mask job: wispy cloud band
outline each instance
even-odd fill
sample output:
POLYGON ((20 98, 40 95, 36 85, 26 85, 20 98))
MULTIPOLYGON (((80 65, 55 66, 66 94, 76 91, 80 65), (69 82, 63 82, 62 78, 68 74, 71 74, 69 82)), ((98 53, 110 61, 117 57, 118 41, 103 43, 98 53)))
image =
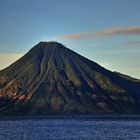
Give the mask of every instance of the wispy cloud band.
POLYGON ((140 35, 140 26, 127 26, 129 27, 125 27, 109 28, 102 31, 96 32, 89 32, 79 33, 71 34, 61 35, 56 38, 58 38, 62 40, 69 39, 69 40, 78 39, 84 39, 98 37, 104 37, 118 35, 140 35))
POLYGON ((95 34, 101 36, 105 36, 120 35, 140 35, 140 26, 127 26, 129 27, 125 27, 113 28, 107 29, 103 31, 99 32, 98 32, 95 34))
POLYGON ((122 44, 124 45, 140 45, 140 41, 127 41, 122 44))

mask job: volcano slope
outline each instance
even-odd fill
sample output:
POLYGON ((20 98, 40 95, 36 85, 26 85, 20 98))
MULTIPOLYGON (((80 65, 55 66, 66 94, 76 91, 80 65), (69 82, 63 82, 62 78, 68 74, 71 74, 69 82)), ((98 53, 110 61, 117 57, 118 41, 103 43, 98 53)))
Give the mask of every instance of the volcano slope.
POLYGON ((65 47, 61 44, 56 42, 41 42, 33 47, 30 51, 17 61, 8 67, 0 71, 0 115, 25 115, 29 116, 34 115, 62 114, 77 114, 116 113, 120 114, 133 113, 140 113, 140 80, 135 79, 121 74, 116 72, 112 72, 102 67, 96 63, 87 59, 80 55, 65 47))

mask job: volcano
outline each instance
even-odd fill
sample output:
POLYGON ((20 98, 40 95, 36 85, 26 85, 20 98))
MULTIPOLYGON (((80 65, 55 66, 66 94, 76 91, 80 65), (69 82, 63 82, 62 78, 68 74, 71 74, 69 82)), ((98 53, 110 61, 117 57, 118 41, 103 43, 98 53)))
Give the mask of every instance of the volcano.
POLYGON ((61 44, 57 42, 41 42, 33 47, 30 51, 17 61, 8 67, 0 71, 0 115, 14 115, 12 116, 21 115, 30 115, 28 116, 35 115, 63 114, 85 114, 116 113, 120 114, 131 113, 140 113, 140 80, 115 72, 112 72, 102 67, 96 63, 88 59, 65 47, 61 44))

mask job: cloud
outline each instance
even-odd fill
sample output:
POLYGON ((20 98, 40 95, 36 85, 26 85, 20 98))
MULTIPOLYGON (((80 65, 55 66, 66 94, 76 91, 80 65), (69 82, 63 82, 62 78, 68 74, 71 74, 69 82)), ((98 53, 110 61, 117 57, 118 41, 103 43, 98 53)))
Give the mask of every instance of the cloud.
POLYGON ((125 27, 113 28, 107 29, 103 31, 99 32, 96 33, 97 36, 106 36, 121 35, 140 35, 140 26, 127 26, 129 27, 125 27))
POLYGON ((119 53, 117 54, 126 53, 132 53, 130 54, 135 53, 139 54, 140 52, 140 48, 132 48, 134 47, 130 48, 124 49, 126 48, 120 49, 106 50, 99 53, 106 54, 116 54, 119 53))
POLYGON ((97 37, 105 37, 119 35, 140 35, 140 26, 129 26, 127 27, 123 27, 109 28, 102 31, 94 32, 89 32, 79 33, 71 34, 61 35, 57 37, 58 39, 65 40, 65 39, 68 40, 85 39, 89 39, 97 37))
POLYGON ((71 40, 76 39, 82 39, 83 37, 83 39, 87 37, 89 35, 85 33, 80 33, 78 34, 69 34, 58 36, 58 38, 63 40, 66 39, 73 39, 71 40))
POLYGON ((123 45, 140 45, 140 41, 125 41, 127 42, 123 42, 123 45))
POLYGON ((135 68, 130 68, 127 70, 132 71, 134 72, 137 71, 139 72, 140 71, 140 67, 133 67, 135 68))
POLYGON ((0 54, 0 70, 8 66, 17 60, 21 57, 23 56, 23 54, 17 53, 10 53, 8 54, 0 54))

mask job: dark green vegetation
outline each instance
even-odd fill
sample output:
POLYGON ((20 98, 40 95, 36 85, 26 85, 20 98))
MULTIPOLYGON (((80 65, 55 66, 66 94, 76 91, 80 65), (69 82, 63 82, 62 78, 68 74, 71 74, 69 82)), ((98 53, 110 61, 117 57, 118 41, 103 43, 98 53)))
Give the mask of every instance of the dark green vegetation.
POLYGON ((36 115, 59 114, 76 114, 99 113, 140 113, 140 81, 136 79, 130 77, 116 72, 109 71, 95 63, 66 48, 62 45, 56 42, 41 42, 34 47, 24 56, 20 59, 5 69, 0 72, 0 115, 36 115))

